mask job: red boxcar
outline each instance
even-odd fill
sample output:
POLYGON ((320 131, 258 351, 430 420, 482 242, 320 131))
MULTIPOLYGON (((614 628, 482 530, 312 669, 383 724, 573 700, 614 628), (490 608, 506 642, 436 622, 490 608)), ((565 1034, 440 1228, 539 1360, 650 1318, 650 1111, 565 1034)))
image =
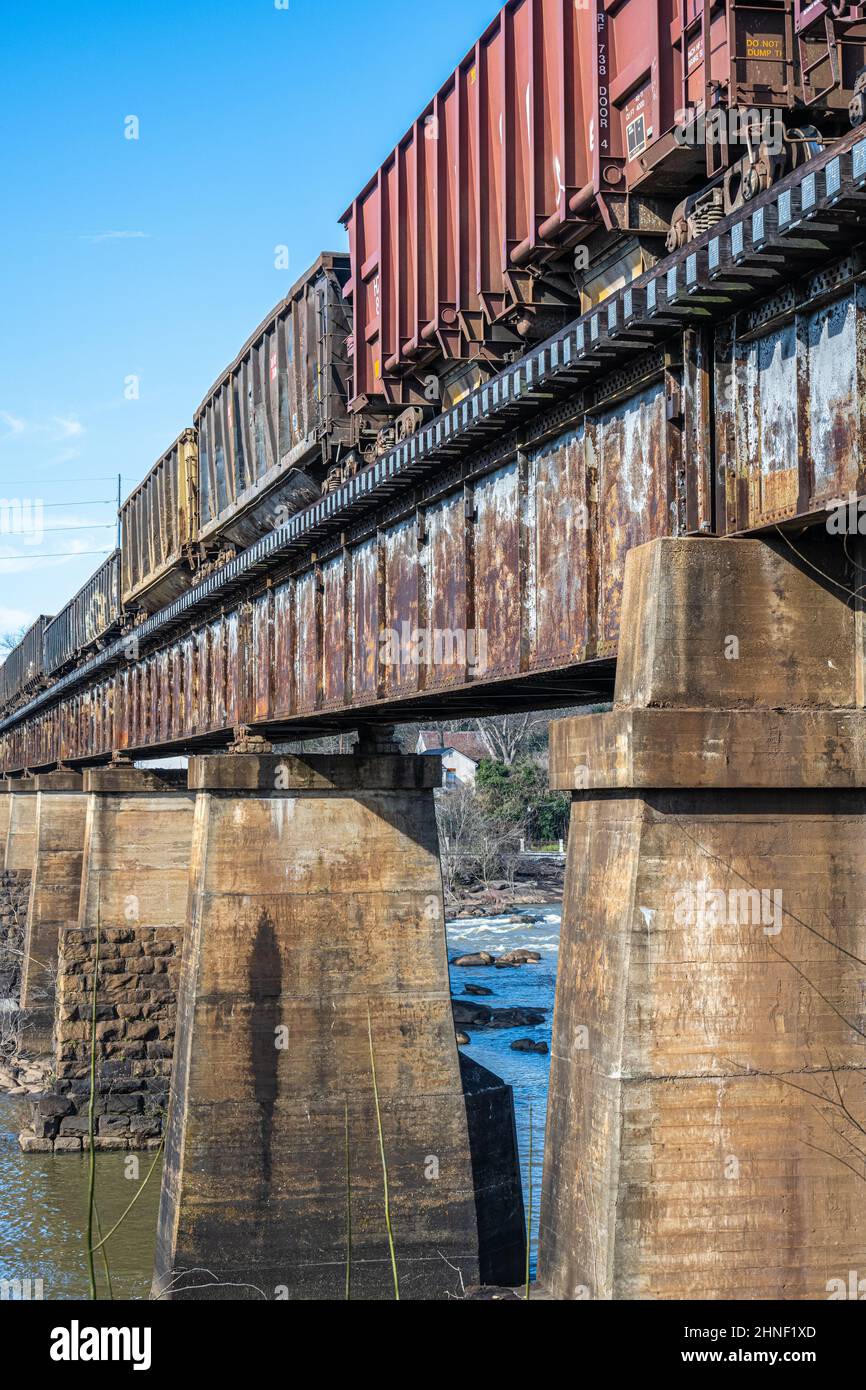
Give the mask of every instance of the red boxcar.
POLYGON ((458 393, 527 339, 544 336, 581 302, 585 308, 626 277, 640 274, 669 235, 690 236, 724 211, 722 200, 749 196, 781 173, 780 160, 727 135, 706 142, 698 118, 710 111, 733 109, 778 113, 787 129, 808 127, 786 147, 789 159, 811 150, 821 129, 831 133, 847 123, 859 72, 866 62, 866 29, 859 8, 784 0, 747 4, 726 0, 510 0, 345 213, 353 271, 345 292, 354 308, 352 409, 375 403, 396 409, 458 393), (695 210, 675 206, 743 160, 744 148, 749 168, 695 210), (475 376, 451 384, 446 364, 475 364, 475 376))

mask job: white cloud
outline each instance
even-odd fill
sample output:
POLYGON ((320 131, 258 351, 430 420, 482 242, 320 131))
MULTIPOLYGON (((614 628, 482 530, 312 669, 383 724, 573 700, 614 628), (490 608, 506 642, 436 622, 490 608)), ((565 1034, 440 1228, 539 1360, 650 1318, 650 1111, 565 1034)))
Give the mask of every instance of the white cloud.
POLYGON ((6 411, 0 411, 0 425, 6 425, 6 433, 0 432, 0 439, 22 438, 22 437, 46 439, 52 444, 60 444, 83 435, 86 428, 75 415, 62 416, 57 415, 44 422, 35 422, 6 411))
POLYGON ((65 439, 79 436, 84 432, 84 428, 80 421, 72 417, 68 418, 56 417, 53 423, 60 429, 61 438, 65 439))
POLYGON ((16 435, 23 433, 27 427, 26 420, 15 416, 12 413, 5 411, 0 411, 0 420, 7 428, 9 434, 16 435))
POLYGON ((17 631, 24 625, 30 626, 38 615, 31 610, 26 610, 18 608, 4 607, 0 606, 0 634, 17 631))
POLYGON ((112 240, 151 239, 152 234, 137 230, 110 230, 97 233, 84 234, 79 238, 93 243, 97 243, 112 240))

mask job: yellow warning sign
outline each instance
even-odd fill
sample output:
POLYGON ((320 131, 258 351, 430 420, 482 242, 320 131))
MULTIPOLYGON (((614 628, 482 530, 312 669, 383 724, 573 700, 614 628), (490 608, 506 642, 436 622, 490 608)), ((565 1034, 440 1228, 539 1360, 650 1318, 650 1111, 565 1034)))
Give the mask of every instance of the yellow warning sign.
POLYGON ((756 60, 784 61, 785 56, 784 42, 782 35, 756 35, 746 37, 746 58, 756 60))

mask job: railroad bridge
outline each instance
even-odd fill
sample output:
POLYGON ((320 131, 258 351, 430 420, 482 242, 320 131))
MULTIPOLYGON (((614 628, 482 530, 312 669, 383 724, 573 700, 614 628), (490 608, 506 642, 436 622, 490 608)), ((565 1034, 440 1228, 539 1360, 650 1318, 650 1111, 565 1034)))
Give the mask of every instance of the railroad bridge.
MULTIPOLYGON (((406 1294, 441 1295, 465 1282, 517 1280, 522 1236, 510 1103, 496 1079, 456 1057, 429 761, 396 756, 387 729, 402 720, 612 700, 612 712, 562 720, 552 727, 552 784, 573 794, 545 1163, 538 1279, 555 1298, 813 1298, 866 1261, 866 1214, 846 1128, 862 1100, 866 759, 862 551, 852 499, 866 495, 863 210, 866 199, 866 142, 853 133, 525 356, 358 475, 279 526, 13 711, 0 722, 6 891, 30 879, 23 1006, 33 1010, 69 1104, 86 1089, 87 1003, 98 939, 109 967, 99 1042, 109 1141, 156 1143, 147 1097, 171 1091, 156 1277, 162 1295, 340 1296, 345 1244, 345 1153, 357 1169, 355 1252, 358 1293, 389 1297, 391 1269, 382 1220, 379 1125, 389 1158, 398 1263, 406 1294), (288 740, 357 727, 363 736, 354 756, 295 756, 279 747, 288 740), (189 779, 134 767, 145 758, 190 753, 189 779), (202 1290, 187 1273, 204 1268, 216 1278, 202 1290)), ((26 1137, 29 1147, 56 1147, 81 1133, 70 1113, 26 1137)))

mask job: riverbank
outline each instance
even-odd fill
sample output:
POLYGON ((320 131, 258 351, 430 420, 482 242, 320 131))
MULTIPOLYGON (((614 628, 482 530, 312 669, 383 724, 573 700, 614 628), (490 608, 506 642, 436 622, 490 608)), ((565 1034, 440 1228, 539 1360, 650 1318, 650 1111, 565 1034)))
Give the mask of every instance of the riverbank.
POLYGON ((541 907, 561 902, 564 892, 566 859, 564 855, 527 855, 521 857, 519 870, 513 880, 495 880, 485 884, 478 881, 455 885, 446 892, 446 913, 449 918, 457 920, 512 912, 516 908, 541 907))
POLYGON ((51 1063, 32 1060, 20 1056, 13 1059, 0 1058, 0 1094, 4 1094, 12 1098, 25 1098, 43 1093, 49 1086, 51 1074, 51 1063))

